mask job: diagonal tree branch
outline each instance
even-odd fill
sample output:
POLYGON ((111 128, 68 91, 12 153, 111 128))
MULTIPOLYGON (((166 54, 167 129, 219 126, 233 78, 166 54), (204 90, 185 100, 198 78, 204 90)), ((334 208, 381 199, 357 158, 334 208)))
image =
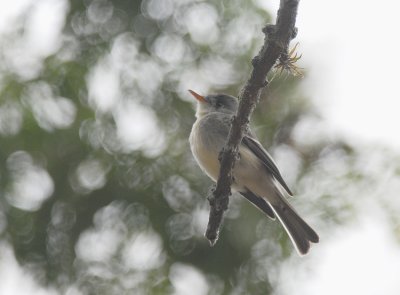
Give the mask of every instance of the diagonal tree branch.
POLYGON ((210 211, 208 227, 205 235, 212 245, 216 243, 224 212, 228 208, 229 198, 231 194, 231 185, 233 181, 232 171, 238 155, 238 147, 248 126, 249 119, 258 101, 262 89, 268 85, 266 79, 268 73, 279 59, 280 64, 288 61, 288 47, 291 40, 296 36, 297 32, 295 24, 299 0, 280 0, 280 6, 277 17, 276 25, 267 25, 263 30, 265 37, 264 44, 257 56, 254 57, 252 61, 253 69, 250 77, 243 88, 239 97, 240 102, 237 114, 232 118, 232 123, 227 142, 220 155, 220 162, 221 166, 218 180, 215 188, 212 193, 208 198, 210 203, 210 211))

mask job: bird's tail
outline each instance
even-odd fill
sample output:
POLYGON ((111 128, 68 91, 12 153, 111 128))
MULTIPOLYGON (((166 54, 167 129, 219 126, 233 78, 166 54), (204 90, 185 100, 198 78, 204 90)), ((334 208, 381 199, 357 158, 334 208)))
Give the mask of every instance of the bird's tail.
POLYGON ((319 237, 317 233, 301 218, 293 208, 286 200, 283 196, 279 196, 278 200, 275 204, 271 204, 273 210, 284 227, 300 255, 304 255, 309 251, 310 247, 310 242, 315 243, 319 243, 319 237))

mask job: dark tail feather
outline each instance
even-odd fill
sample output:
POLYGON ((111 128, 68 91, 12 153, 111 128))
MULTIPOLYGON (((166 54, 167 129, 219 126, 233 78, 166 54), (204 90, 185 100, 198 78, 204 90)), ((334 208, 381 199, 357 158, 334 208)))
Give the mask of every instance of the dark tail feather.
POLYGON ((272 204, 272 208, 286 230, 293 243, 300 254, 303 255, 309 251, 310 247, 310 242, 317 243, 319 242, 319 237, 317 233, 301 218, 291 206, 282 196, 280 198, 279 204, 272 204))

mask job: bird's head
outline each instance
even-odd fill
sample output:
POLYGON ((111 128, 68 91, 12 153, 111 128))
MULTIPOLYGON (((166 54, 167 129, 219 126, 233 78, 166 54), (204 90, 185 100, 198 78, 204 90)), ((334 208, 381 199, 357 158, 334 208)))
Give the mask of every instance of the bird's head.
POLYGON ((224 94, 213 94, 205 96, 200 95, 190 89, 189 92, 198 100, 198 104, 196 115, 197 117, 201 117, 209 113, 214 112, 219 112, 223 113, 232 114, 236 113, 238 106, 238 99, 232 96, 224 94))

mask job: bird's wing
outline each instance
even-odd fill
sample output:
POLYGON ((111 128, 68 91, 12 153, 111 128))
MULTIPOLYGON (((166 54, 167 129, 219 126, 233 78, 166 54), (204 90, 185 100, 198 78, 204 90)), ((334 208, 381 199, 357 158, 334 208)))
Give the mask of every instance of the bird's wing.
POLYGON ((244 191, 246 192, 240 192, 243 196, 255 206, 263 212, 269 217, 274 220, 275 220, 275 215, 273 210, 269 204, 269 203, 266 202, 265 199, 259 197, 250 191, 248 190, 244 191))
POLYGON ((255 138, 253 138, 251 133, 249 133, 243 137, 242 142, 245 146, 253 152, 262 162, 265 166, 268 172, 272 174, 274 177, 282 186, 291 197, 293 194, 285 182, 280 173, 275 163, 272 158, 269 154, 255 138))

